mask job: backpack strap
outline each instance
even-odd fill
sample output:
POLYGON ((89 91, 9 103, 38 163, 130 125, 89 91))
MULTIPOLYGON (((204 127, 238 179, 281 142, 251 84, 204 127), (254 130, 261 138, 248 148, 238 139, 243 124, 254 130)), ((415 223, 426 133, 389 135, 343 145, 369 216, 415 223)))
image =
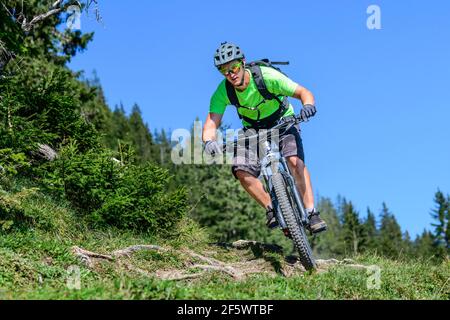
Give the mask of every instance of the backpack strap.
MULTIPOLYGON (((231 104, 233 105, 238 109, 242 107, 239 102, 235 89, 232 84, 228 81, 226 79, 226 88, 228 99, 229 99, 231 104)), ((241 119, 244 117, 238 112, 237 112, 240 119, 241 119)))
MULTIPOLYGON (((269 128, 275 124, 281 117, 286 111, 288 107, 288 100, 286 96, 282 101, 277 95, 272 93, 268 90, 263 77, 260 66, 261 64, 270 67, 270 62, 266 59, 257 62, 253 62, 248 65, 250 71, 254 80, 258 90, 262 97, 266 100, 271 100, 275 99, 279 104, 279 109, 269 116, 265 118, 258 120, 251 119, 240 114, 238 110, 237 111, 239 117, 242 121, 242 119, 251 125, 255 129, 269 128)), ((226 89, 228 98, 231 104, 235 106, 238 109, 243 107, 239 102, 235 89, 232 84, 226 81, 226 89)))
POLYGON ((255 64, 256 63, 252 63, 248 66, 252 74, 254 80, 259 92, 263 97, 266 100, 271 100, 275 99, 275 95, 268 91, 267 87, 263 78, 260 66, 255 64))

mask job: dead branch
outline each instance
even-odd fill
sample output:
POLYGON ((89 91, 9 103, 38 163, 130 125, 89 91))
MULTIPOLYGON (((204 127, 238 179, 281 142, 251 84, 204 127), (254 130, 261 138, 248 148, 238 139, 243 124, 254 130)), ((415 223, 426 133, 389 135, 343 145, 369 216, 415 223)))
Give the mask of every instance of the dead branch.
POLYGON ((57 152, 54 150, 49 146, 45 144, 39 144, 38 146, 38 150, 35 152, 34 153, 35 155, 40 157, 49 161, 51 161, 55 160, 57 156, 57 152))
POLYGON ((31 21, 27 23, 27 20, 24 16, 24 18, 21 25, 22 30, 27 33, 28 32, 35 27, 35 25, 44 20, 52 16, 60 14, 62 12, 67 10, 70 6, 75 5, 79 7, 81 10, 81 4, 77 1, 70 1, 64 5, 63 0, 58 0, 53 3, 53 4, 48 12, 43 13, 33 17, 31 21))
POLYGON ((51 16, 61 13, 64 9, 65 8, 60 8, 56 9, 53 9, 47 12, 34 17, 28 24, 26 18, 23 21, 21 26, 23 31, 28 32, 39 22, 46 19, 51 16))

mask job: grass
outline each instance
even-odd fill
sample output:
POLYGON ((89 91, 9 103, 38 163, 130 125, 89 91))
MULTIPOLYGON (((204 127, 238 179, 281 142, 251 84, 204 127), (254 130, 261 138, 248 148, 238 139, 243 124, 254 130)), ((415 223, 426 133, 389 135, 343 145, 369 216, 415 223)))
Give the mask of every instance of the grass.
MULTIPOLYGON (((105 261, 92 268, 87 268, 72 254, 71 249, 75 245, 91 251, 107 254, 114 250, 137 244, 156 244, 175 249, 167 252, 137 252, 129 260, 133 265, 150 272, 161 269, 184 268, 187 258, 177 250, 188 248, 197 252, 206 252, 213 257, 226 262, 263 258, 275 268, 285 263, 283 257, 276 253, 256 253, 249 250, 239 251, 212 245, 205 231, 189 219, 185 219, 179 224, 178 233, 170 237, 160 237, 117 230, 112 228, 107 230, 91 230, 68 206, 38 192, 29 198, 23 199, 18 209, 33 218, 27 225, 0 231, 0 299, 263 299, 450 299, 450 264, 447 260, 438 264, 431 261, 390 260, 374 255, 352 257, 360 264, 378 266, 380 271, 379 288, 369 289, 373 275, 362 269, 353 269, 344 265, 337 265, 324 272, 300 275, 287 278, 279 274, 271 275, 257 274, 240 281, 236 281, 221 273, 212 272, 197 280, 185 281, 168 281, 131 272, 122 266, 105 261), (80 278, 80 289, 71 289, 68 285, 73 274, 69 271, 74 267, 80 278)), ((15 192, 3 192, 2 196, 12 199, 15 192)))

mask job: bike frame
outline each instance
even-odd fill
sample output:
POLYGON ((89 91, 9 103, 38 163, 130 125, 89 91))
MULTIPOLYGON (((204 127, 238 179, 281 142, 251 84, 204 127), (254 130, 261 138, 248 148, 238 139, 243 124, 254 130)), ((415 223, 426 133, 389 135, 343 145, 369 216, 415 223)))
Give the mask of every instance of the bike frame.
POLYGON ((265 154, 261 162, 261 171, 267 190, 271 197, 275 212, 276 217, 282 229, 288 228, 281 213, 271 180, 273 173, 279 172, 283 175, 287 184, 287 189, 295 202, 295 206, 293 205, 294 210, 297 221, 302 227, 306 226, 308 224, 306 211, 304 208, 303 202, 298 192, 294 179, 287 163, 286 158, 282 157, 277 147, 271 145, 273 144, 265 140, 264 145, 264 150, 265 154))

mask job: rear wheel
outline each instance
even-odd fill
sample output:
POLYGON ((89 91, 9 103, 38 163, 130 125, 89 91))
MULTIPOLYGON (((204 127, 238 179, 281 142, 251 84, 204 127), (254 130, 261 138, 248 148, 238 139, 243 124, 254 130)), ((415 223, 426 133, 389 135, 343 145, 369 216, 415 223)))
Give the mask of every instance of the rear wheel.
POLYGON ((294 212, 295 201, 290 197, 289 197, 286 189, 287 185, 282 174, 281 173, 277 173, 272 176, 272 182, 279 205, 281 209, 281 213, 287 225, 288 230, 291 236, 295 246, 299 254, 300 261, 306 270, 311 270, 316 269, 316 263, 303 226, 297 222, 294 212))

